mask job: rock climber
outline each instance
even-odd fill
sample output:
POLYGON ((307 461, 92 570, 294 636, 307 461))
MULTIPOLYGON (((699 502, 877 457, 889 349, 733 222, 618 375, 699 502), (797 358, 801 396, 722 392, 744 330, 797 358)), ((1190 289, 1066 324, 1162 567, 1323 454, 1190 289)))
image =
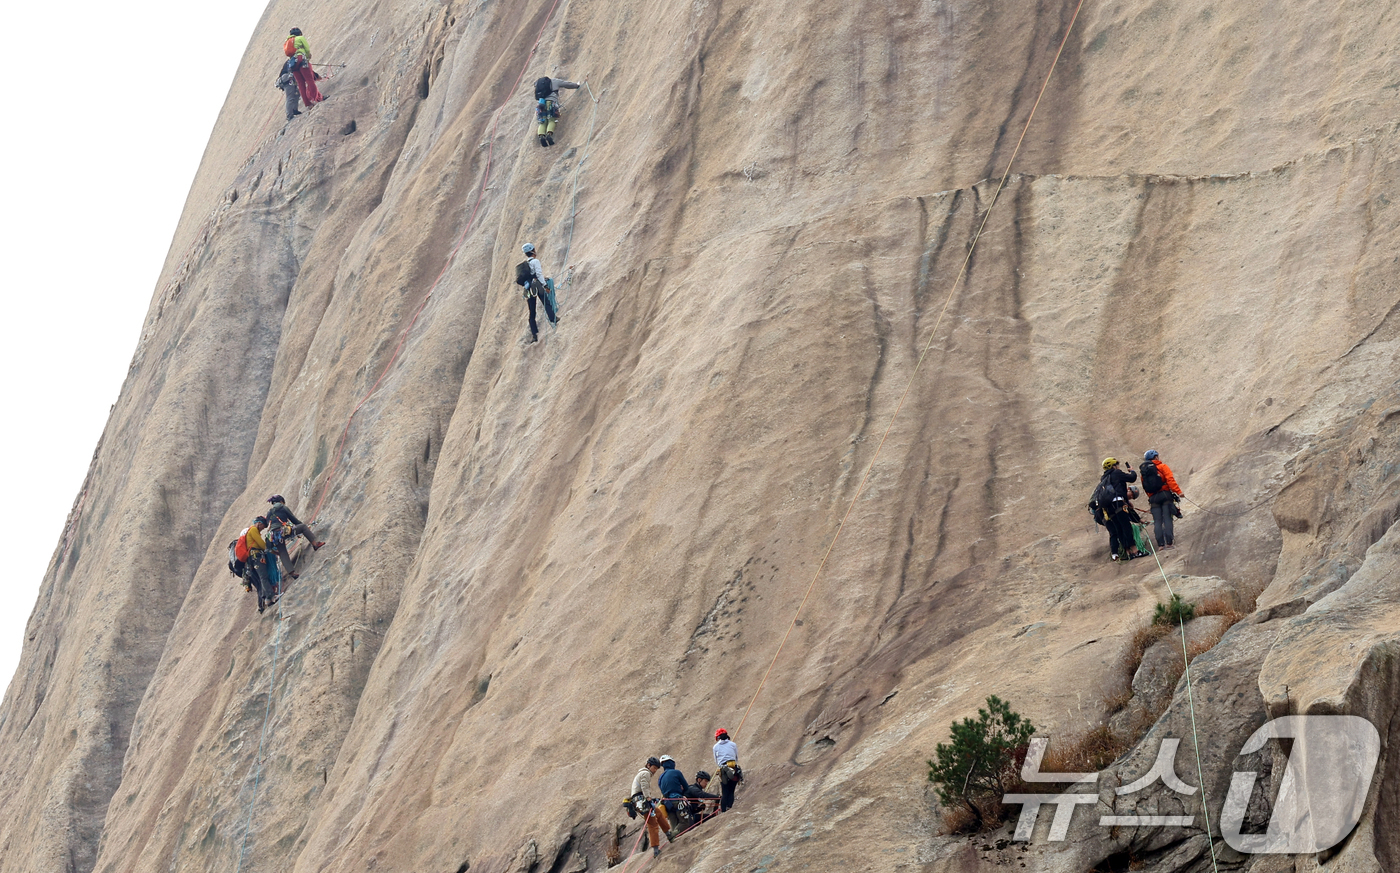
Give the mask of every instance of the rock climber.
POLYGON ((300 28, 293 27, 284 45, 284 52, 288 58, 294 58, 299 54, 304 57, 305 65, 294 70, 293 75, 303 101, 308 108, 324 99, 316 85, 317 76, 312 65, 312 54, 308 44, 300 28))
POLYGON ((703 770, 696 773, 695 782, 687 786, 684 797, 690 799, 687 805, 690 816, 696 825, 717 812, 717 804, 713 802, 721 800, 720 795, 708 793, 707 789, 711 779, 710 774, 703 770))
POLYGON ((278 581, 275 560, 269 563, 266 559, 268 546, 261 533, 268 527, 268 521, 264 516, 258 516, 240 538, 244 543, 248 557, 245 561, 245 578, 252 583, 258 594, 258 612, 263 613, 266 607, 274 603, 276 597, 274 587, 278 581))
POLYGON ((733 807, 736 786, 743 778, 737 759, 737 745, 730 738, 726 730, 722 728, 716 730, 713 754, 717 765, 721 784, 721 795, 720 812, 726 811, 733 807))
POLYGON ((555 145, 553 134, 559 115, 558 92, 559 88, 578 89, 581 84, 562 79, 545 76, 537 80, 534 89, 536 112, 537 135, 541 148, 555 145))
POLYGON ((659 760, 662 768, 657 783, 657 789, 663 799, 663 804, 673 825, 673 832, 667 836, 675 836, 674 830, 679 828, 679 818, 687 784, 683 773, 677 769, 674 759, 668 755, 662 755, 659 760))
POLYGON ((538 341, 538 328, 536 318, 536 298, 543 302, 546 317, 550 324, 557 327, 558 319, 554 301, 553 280, 545 277, 534 246, 528 243, 521 247, 527 259, 516 266, 516 284, 525 288, 524 295, 529 311, 528 323, 531 334, 531 343, 538 341))
MULTIPOLYGON (((266 500, 272 505, 268 515, 277 523, 291 525, 290 539, 294 539, 298 535, 305 537, 315 551, 327 544, 323 541, 317 541, 313 532, 308 525, 301 522, 285 504, 285 498, 279 494, 274 494, 266 500)), ((292 572, 293 564, 285 540, 276 547, 276 554, 281 558, 287 576, 292 579, 298 579, 298 574, 292 572)))
POLYGON ((289 122, 293 117, 301 114, 298 108, 298 104, 300 93, 295 77, 296 70, 306 66, 305 56, 298 54, 284 62, 275 86, 284 92, 286 117, 289 122))
POLYGON ((1117 561, 1139 556, 1133 538, 1130 518, 1127 512, 1128 493, 1127 488, 1129 483, 1137 481, 1137 473, 1125 462, 1126 471, 1119 468, 1120 463, 1116 458, 1108 457, 1102 463, 1103 473, 1099 484, 1095 491, 1092 504, 1100 515, 1098 519, 1108 530, 1110 542, 1111 559, 1117 561))
POLYGON ((1153 519, 1154 535, 1158 549, 1174 549, 1173 519, 1182 516, 1177 504, 1184 495, 1171 470, 1160 458, 1158 451, 1151 449, 1144 454, 1144 462, 1141 468, 1143 490, 1147 493, 1153 519))
POLYGON ((660 856, 660 836, 662 832, 669 834, 671 827, 664 807, 649 796, 651 789, 650 781, 653 774, 662 769, 661 762, 657 757, 650 757, 634 778, 631 788, 631 798, 636 811, 645 817, 648 839, 654 856, 660 856))

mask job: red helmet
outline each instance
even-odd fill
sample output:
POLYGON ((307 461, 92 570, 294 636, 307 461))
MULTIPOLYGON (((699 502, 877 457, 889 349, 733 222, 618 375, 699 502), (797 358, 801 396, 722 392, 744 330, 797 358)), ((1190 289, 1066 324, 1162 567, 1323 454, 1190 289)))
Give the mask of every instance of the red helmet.
POLYGON ((715 739, 718 740, 723 737, 727 738, 728 736, 727 731, 722 728, 716 730, 715 735, 715 739))

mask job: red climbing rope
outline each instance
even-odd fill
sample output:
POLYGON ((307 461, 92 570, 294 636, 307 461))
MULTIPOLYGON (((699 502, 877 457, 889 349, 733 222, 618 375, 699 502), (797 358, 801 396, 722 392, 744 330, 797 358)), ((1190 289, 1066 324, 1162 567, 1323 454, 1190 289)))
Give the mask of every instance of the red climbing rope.
POLYGON ((317 518, 329 494, 333 476, 337 472, 349 430, 355 416, 379 387, 395 362, 419 316, 432 297, 473 227, 483 201, 493 166, 494 141, 501 114, 511 100, 537 50, 540 41, 560 1, 553 0, 524 64, 508 92, 505 101, 495 110, 488 140, 488 154, 477 197, 467 223, 457 238, 442 268, 402 332, 392 354, 373 385, 356 405, 348 417, 336 447, 332 463, 322 480, 321 494, 311 515, 313 521, 317 518))

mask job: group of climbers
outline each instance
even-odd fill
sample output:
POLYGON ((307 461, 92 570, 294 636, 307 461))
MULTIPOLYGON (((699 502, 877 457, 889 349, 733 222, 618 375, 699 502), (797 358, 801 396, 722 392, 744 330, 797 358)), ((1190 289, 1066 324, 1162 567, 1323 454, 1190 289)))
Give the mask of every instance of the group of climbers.
MULTIPOLYGON (((1140 478, 1129 462, 1120 463, 1116 458, 1108 457, 1102 461, 1102 476, 1091 497, 1088 507, 1096 522, 1108 530, 1111 560, 1124 561, 1151 554, 1150 546, 1142 534, 1143 520, 1132 501, 1140 493, 1134 484, 1140 478)), ((1144 455, 1141 483, 1148 496, 1157 551, 1175 549, 1173 519, 1183 517, 1178 504, 1184 495, 1171 470, 1162 460, 1157 450, 1148 450, 1144 455)))
POLYGON ((257 516, 229 546, 229 571, 243 580, 245 589, 258 594, 258 612, 263 613, 267 607, 276 603, 281 594, 282 578, 297 579, 298 575, 293 569, 294 563, 286 544, 300 535, 305 537, 315 551, 326 544, 322 541, 317 541, 310 527, 299 520, 286 505, 282 495, 274 494, 266 501, 272 505, 266 516, 257 516), (277 566, 279 557, 283 567, 277 566))
POLYGON ((283 47, 287 60, 282 64, 275 86, 284 92, 286 103, 286 116, 289 121, 294 117, 301 114, 298 108, 298 97, 308 108, 325 99, 318 89, 315 82, 321 78, 312 67, 309 46, 300 28, 292 27, 283 47))
POLYGON ((660 837, 664 834, 668 842, 703 821, 731 808, 734 802, 735 787, 743 780, 743 774, 737 760, 737 746, 723 728, 715 732, 713 753, 721 786, 721 794, 717 795, 708 792, 711 774, 703 770, 696 773, 694 782, 688 783, 671 756, 650 757, 632 780, 629 796, 623 803, 629 817, 643 816, 648 843, 654 855, 660 855, 660 837), (651 777, 660 772, 656 788, 659 797, 652 797, 651 777))

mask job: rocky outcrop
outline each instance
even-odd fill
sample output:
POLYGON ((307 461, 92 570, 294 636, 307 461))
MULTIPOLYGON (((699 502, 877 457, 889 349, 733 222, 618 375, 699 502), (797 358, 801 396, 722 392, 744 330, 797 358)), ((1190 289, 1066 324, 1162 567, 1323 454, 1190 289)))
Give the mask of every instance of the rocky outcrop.
MULTIPOLYGON (((599 869, 638 758, 667 751, 690 773, 704 765, 715 727, 735 731, 749 777, 735 810, 665 852, 658 868, 971 869, 992 858, 1065 871, 1146 858, 1157 869, 1204 869, 1207 830, 1101 830, 1081 809, 1073 842, 1006 845, 940 836, 923 764, 953 721, 997 693, 1052 737, 1101 722, 1121 686, 1124 643, 1167 595, 1162 573, 1102 561, 1103 538, 1082 509, 1100 457, 1160 449, 1191 497, 1163 573, 1223 580, 1238 609, 1260 608, 1198 659, 1143 742, 1102 777, 1100 806, 1125 814, 1171 798, 1111 794, 1149 769, 1162 739, 1201 728, 1206 809, 1217 811, 1242 742, 1270 715, 1327 711, 1364 715, 1389 736, 1393 680, 1385 576, 1393 561, 1396 354, 1397 130, 1371 70, 1384 68, 1394 28, 1380 9, 1307 3, 1282 17, 1237 5, 1085 6, 1004 191, 996 188, 1074 5, 686 3, 270 5, 205 154, 125 385, 30 619, 22 664, 0 710, 0 871, 495 871, 599 869), (327 537, 273 615, 260 617, 223 566, 225 544, 279 491, 327 537), (270 78, 289 22, 344 68, 323 85, 330 99, 286 126, 270 78), (525 241, 563 278, 561 325, 529 346, 512 270, 525 241), (587 79, 592 91, 569 94, 556 148, 530 141, 528 82, 543 73, 587 79)), ((1361 829, 1342 854, 1389 864, 1394 760, 1384 756, 1361 829)))

